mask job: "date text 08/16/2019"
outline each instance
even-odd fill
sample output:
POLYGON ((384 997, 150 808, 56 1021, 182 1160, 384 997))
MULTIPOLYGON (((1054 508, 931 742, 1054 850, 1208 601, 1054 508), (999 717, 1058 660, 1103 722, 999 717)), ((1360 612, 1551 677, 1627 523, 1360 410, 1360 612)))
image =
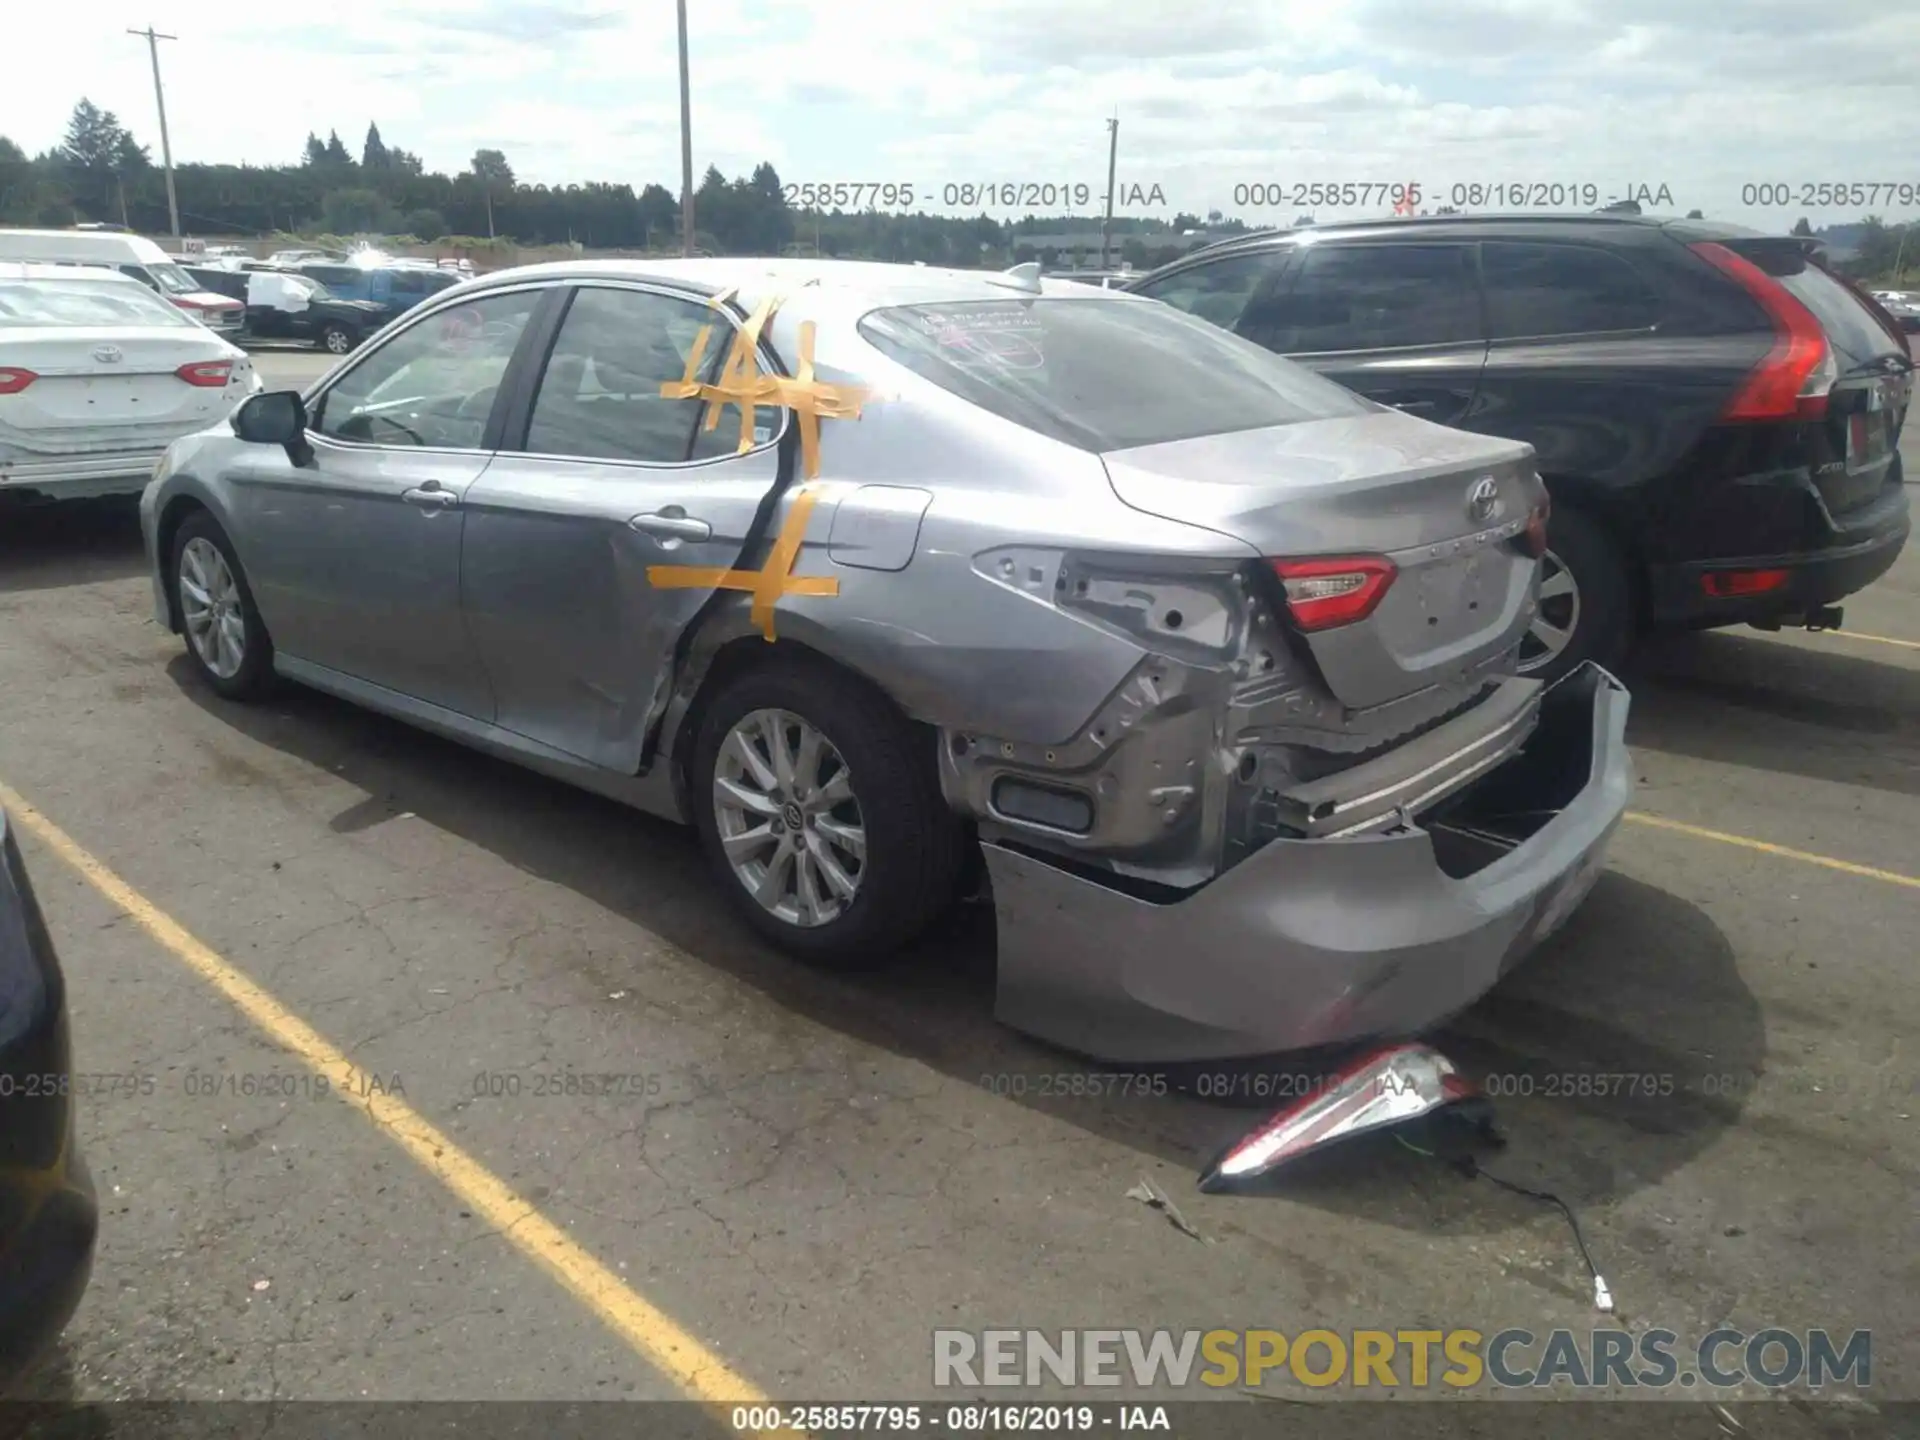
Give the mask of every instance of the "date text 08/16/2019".
POLYGON ((1283 208, 1309 212, 1323 207, 1342 209, 1383 209, 1387 207, 1446 207, 1457 210, 1502 209, 1554 209, 1587 210, 1628 202, 1657 209, 1673 208, 1677 202, 1668 183, 1605 183, 1581 180, 1519 181, 1471 180, 1438 185, 1414 181, 1296 181, 1262 180, 1234 184, 1230 203, 1241 208, 1283 208))
MULTIPOLYGON (((1104 205, 1107 197, 1103 186, 1057 178, 1024 180, 974 180, 931 185, 903 182, 841 181, 788 183, 783 188, 784 202, 792 208, 842 211, 905 210, 928 207, 992 211, 1054 211, 1104 205)), ((1161 183, 1118 182, 1113 189, 1115 210, 1164 209, 1168 204, 1161 183)))

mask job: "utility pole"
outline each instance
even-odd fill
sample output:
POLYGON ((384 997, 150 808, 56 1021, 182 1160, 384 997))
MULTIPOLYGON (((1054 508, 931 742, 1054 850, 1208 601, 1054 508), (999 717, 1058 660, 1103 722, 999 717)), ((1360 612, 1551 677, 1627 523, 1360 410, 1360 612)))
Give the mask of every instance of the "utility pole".
POLYGON ((1105 213, 1102 229, 1100 268, 1104 270, 1108 268, 1116 173, 1117 152, 1118 119, 1117 114, 1107 122, 1110 136, 1108 184, 1105 203, 1105 213))
POLYGON ((683 177, 681 207, 683 256, 692 256, 695 247, 694 193, 690 122, 690 89, 688 51, 688 29, 686 0, 677 0, 681 146, 683 177))
POLYGON ((127 33, 145 38, 149 45, 153 74, 163 156, 163 161, 172 235, 178 239, 182 234, 168 130, 157 47, 159 40, 176 40, 176 36, 157 33, 150 24, 145 30, 128 29, 127 33))

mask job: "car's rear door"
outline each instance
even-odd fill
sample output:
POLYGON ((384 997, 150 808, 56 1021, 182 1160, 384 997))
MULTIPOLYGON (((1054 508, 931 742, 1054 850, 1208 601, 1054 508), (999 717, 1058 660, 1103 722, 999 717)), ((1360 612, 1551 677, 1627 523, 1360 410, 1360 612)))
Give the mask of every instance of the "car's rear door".
POLYGON ((1436 423, 1457 426, 1472 412, 1488 348, 1473 244, 1447 241, 1322 240, 1304 245, 1281 290, 1255 304, 1237 327, 1244 336, 1382 404, 1436 423))
POLYGON ((661 396, 662 382, 681 380, 702 326, 713 325, 705 373, 715 374, 732 341, 731 319, 699 297, 661 286, 612 281, 579 286, 559 322, 543 369, 527 377, 498 457, 467 494, 461 589, 466 625, 491 680, 500 726, 581 760, 626 773, 636 773, 657 688, 666 682, 677 637, 715 587, 658 588, 649 580, 649 566, 729 568, 737 563, 761 501, 776 482, 782 411, 758 409, 754 446, 742 455, 735 411, 714 432, 703 429, 704 403, 661 396))

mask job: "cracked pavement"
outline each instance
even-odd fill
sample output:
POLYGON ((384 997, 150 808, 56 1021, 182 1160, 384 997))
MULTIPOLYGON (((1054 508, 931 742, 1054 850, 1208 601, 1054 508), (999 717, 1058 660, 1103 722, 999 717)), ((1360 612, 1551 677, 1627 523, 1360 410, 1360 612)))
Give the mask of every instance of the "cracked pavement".
MULTIPOLYGON (((1591 1326, 1586 1276, 1558 1215, 1386 1148, 1261 1200, 1197 1196, 1196 1168, 1258 1112, 1175 1095, 1041 1096, 1042 1077, 1085 1068, 997 1027, 990 1015, 992 928, 974 911, 886 973, 853 978, 811 973, 764 949, 727 915, 688 834, 324 697, 290 689, 262 708, 228 707, 193 684, 177 641, 152 626, 136 527, 109 507, 83 507, 0 531, 0 776, 189 931, 268 989, 644 1295, 775 1397, 852 1400, 930 1395, 933 1326, 1591 1326), (1204 1244, 1125 1194, 1145 1175, 1175 1199, 1204 1244)), ((1920 1305, 1914 1189, 1920 1006, 1910 968, 1920 893, 1669 832, 1627 826, 1593 898, 1546 951, 1447 1031, 1448 1048, 1477 1074, 1673 1073, 1672 1096, 1502 1099, 1507 1175, 1572 1201, 1630 1324, 1872 1327, 1882 1393, 1913 1397, 1920 1305)), ((82 1398, 577 1399, 668 1396, 667 1381, 338 1098, 243 1093, 224 1078, 305 1072, 40 846, 22 839, 66 965, 80 1072, 153 1075, 153 1093, 88 1097, 80 1124, 105 1211, 92 1287, 43 1386, 82 1398)), ((1740 632, 1660 645, 1632 676, 1641 810, 1909 874, 1920 874, 1920 650, 1740 632)), ((1920 553, 1847 611, 1861 631, 1920 640, 1920 553)))

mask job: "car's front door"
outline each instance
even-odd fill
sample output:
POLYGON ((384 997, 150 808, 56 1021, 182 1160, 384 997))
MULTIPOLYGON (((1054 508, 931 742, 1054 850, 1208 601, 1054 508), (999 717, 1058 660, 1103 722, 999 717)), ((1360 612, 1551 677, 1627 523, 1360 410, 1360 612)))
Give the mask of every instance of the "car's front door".
POLYGON ((252 446, 245 465, 232 473, 246 568, 261 613, 280 653, 463 715, 491 719, 492 695, 459 613, 462 502, 490 459, 489 423, 500 384, 521 333, 549 288, 529 287, 478 298, 426 315, 356 361, 314 399, 309 421, 312 464, 296 466, 280 451, 252 446))
POLYGON ((1381 403, 1436 423, 1456 426, 1471 415, 1488 349, 1475 250, 1469 243, 1391 241, 1306 244, 1283 289, 1256 303, 1242 319, 1239 333, 1381 403))
POLYGON ((739 454, 738 411, 728 410, 716 431, 703 429, 703 402, 662 397, 662 382, 680 380, 702 326, 713 325, 705 373, 715 374, 735 334, 729 318, 694 296, 639 284, 584 284, 574 293, 524 417, 510 417, 500 454, 467 494, 462 580, 464 618, 493 685, 498 725, 580 759, 627 773, 636 772, 656 687, 666 681, 674 642, 711 588, 653 588, 649 566, 731 567, 737 563, 756 511, 777 478, 777 443, 785 414, 769 407, 757 410, 754 448, 739 454))

